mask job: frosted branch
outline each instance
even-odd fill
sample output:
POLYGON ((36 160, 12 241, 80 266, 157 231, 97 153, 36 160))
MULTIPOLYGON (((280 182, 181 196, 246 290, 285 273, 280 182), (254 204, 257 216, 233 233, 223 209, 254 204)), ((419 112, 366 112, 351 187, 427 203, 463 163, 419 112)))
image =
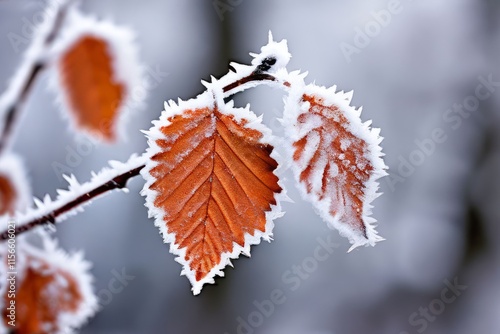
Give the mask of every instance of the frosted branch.
POLYGON ((49 224, 54 225, 83 210, 83 207, 90 204, 92 200, 116 189, 121 189, 127 193, 126 183, 132 178, 139 175, 140 171, 145 165, 146 160, 144 156, 136 156, 134 155, 125 163, 114 161, 110 161, 111 168, 105 168, 97 174, 93 173, 92 179, 86 183, 80 184, 74 176, 64 176, 69 184, 68 190, 58 190, 58 198, 52 201, 48 195, 42 201, 35 199, 37 209, 29 209, 26 213, 11 217, 3 218, 0 222, 0 226, 4 227, 0 236, 0 240, 7 240, 9 234, 5 228, 8 221, 14 221, 16 225, 15 232, 18 235, 31 230, 37 227, 49 224))

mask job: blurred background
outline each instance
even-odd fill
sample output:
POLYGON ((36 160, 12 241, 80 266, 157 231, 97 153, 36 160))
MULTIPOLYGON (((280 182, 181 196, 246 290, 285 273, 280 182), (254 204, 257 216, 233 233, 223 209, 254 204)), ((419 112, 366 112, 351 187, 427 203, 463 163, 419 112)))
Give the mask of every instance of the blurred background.
MULTIPOLYGON (((66 251, 83 249, 88 260, 92 262, 96 291, 101 298, 102 310, 81 329, 81 333, 200 333, 329 334, 500 333, 500 244, 495 241, 500 232, 500 177, 500 47, 500 2, 496 0, 382 0, 326 1, 262 0, 158 1, 84 0, 82 10, 136 30, 141 59, 157 84, 150 92, 144 107, 136 109, 127 125, 128 140, 114 145, 94 146, 71 171, 83 182, 110 159, 126 160, 131 153, 145 151, 146 141, 140 130, 150 128, 150 122, 160 116, 164 100, 193 97, 204 90, 199 80, 225 75, 230 61, 250 63, 248 52, 259 52, 271 29, 276 40, 287 39, 292 59, 287 69, 309 71, 307 81, 354 92, 353 105, 365 107, 361 118, 382 129, 383 148, 390 175, 380 181, 383 194, 373 204, 379 232, 386 240, 375 247, 358 249, 347 255, 348 242, 326 226, 296 191, 290 172, 285 183, 289 195, 296 203, 284 203, 285 216, 275 222, 274 241, 253 247, 251 260, 245 257, 233 261, 235 268, 226 268, 225 275, 194 298, 187 278, 178 276, 181 270, 149 218, 140 193, 144 181, 139 177, 130 182, 131 194, 117 193, 95 201, 85 212, 60 225, 56 234, 66 251), (122 270, 134 277, 120 292, 104 299, 109 282, 122 270), (313 267, 307 265, 318 246, 327 243, 335 245, 327 259, 313 267), (276 289, 283 293, 282 303, 264 311, 260 308, 276 289), (294 266, 309 269, 300 275, 294 273, 294 266)), ((28 101, 13 149, 23 156, 29 170, 34 196, 54 195, 67 184, 53 167, 55 161, 64 164, 68 153, 79 146, 48 87, 48 72, 37 83, 28 101)), ((4 90, 28 44, 12 45, 8 33, 23 34, 23 26, 44 8, 45 1, 0 1, 0 87, 4 90)), ((278 121, 283 109, 283 92, 261 87, 235 97, 240 106, 249 102, 276 134, 282 133, 278 121)))

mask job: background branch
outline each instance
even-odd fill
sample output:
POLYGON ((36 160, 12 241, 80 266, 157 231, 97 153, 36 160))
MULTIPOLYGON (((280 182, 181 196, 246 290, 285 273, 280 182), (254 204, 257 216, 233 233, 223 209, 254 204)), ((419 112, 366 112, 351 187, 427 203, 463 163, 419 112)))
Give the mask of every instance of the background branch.
POLYGON ((0 154, 4 151, 12 135, 16 122, 32 88, 34 83, 42 71, 45 67, 44 55, 58 35, 68 11, 71 5, 78 0, 69 0, 59 6, 51 27, 45 36, 39 36, 42 39, 40 47, 39 42, 35 40, 26 52, 25 64, 22 65, 14 77, 21 76, 19 83, 13 83, 10 89, 8 88, 0 98, 0 109, 3 105, 4 110, 0 110, 4 118, 0 133, 0 154))

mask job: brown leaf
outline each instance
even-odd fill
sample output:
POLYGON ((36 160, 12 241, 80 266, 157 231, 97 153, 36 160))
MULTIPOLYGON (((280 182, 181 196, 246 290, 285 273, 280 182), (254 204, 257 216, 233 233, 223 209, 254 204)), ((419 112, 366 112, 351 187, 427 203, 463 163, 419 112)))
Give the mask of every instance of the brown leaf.
POLYGON ((248 126, 248 119, 239 120, 229 112, 220 110, 218 106, 210 106, 187 109, 180 114, 168 116, 158 126, 159 138, 154 141, 158 151, 150 158, 153 162, 147 173, 153 178, 148 187, 155 195, 148 205, 152 211, 160 209, 162 214, 157 215, 157 223, 163 231, 165 239, 174 243, 170 250, 181 256, 180 262, 185 265, 184 272, 190 278, 195 295, 199 292, 204 283, 213 282, 213 278, 227 263, 230 257, 237 257, 241 251, 249 250, 249 236, 270 234, 266 214, 272 210, 271 206, 277 204, 276 195, 281 192, 277 176, 273 173, 279 164, 270 156, 273 148, 270 144, 263 142, 263 133, 255 128, 248 126))
POLYGON ((378 130, 370 130, 367 124, 362 124, 357 111, 349 105, 350 96, 343 93, 335 93, 334 88, 328 90, 322 87, 308 86, 297 101, 288 102, 289 116, 288 132, 292 139, 294 169, 297 178, 305 193, 305 197, 309 199, 323 218, 336 228, 356 246, 374 243, 382 239, 376 234, 371 223, 375 220, 369 217, 371 207, 369 203, 378 196, 376 179, 385 174, 379 143, 378 130))
MULTIPOLYGON (((362 231, 366 238, 366 228, 362 220, 363 200, 363 191, 364 185, 368 180, 373 167, 369 160, 363 155, 368 146, 365 142, 351 133, 346 127, 350 124, 337 106, 325 106, 320 98, 304 95, 302 100, 310 103, 309 113, 300 115, 298 123, 306 123, 311 118, 319 116, 322 121, 322 126, 314 128, 314 133, 319 134, 319 143, 318 148, 310 160, 308 166, 300 173, 300 181, 304 183, 308 192, 312 192, 312 173, 317 168, 323 168, 321 184, 321 190, 317 192, 320 199, 333 195, 335 200, 330 203, 330 212, 333 216, 339 215, 340 220, 350 225, 355 229, 362 231), (318 165, 322 154, 328 155, 325 167, 318 165), (343 139, 350 143, 349 149, 341 149, 343 139), (331 178, 332 170, 336 170, 334 178, 331 178), (335 133, 339 135, 330 136, 335 133)), ((294 143, 294 162, 301 158, 308 140, 310 136, 306 136, 294 143)))
POLYGON ((70 105, 77 127, 110 142, 116 140, 115 125, 118 120, 118 113, 120 106, 124 101, 125 90, 123 83, 117 82, 113 66, 113 59, 106 40, 85 34, 67 50, 60 58, 58 66, 67 100, 70 105))

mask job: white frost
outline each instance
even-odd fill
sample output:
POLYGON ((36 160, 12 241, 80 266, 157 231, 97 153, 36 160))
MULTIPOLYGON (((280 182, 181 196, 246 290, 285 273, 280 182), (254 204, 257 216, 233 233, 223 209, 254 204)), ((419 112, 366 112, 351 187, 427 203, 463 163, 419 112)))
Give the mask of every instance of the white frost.
MULTIPOLYGON (((286 71, 286 67, 291 57, 290 53, 288 52, 287 41, 283 40, 279 42, 274 41, 271 31, 269 34, 268 44, 262 47, 260 54, 250 53, 253 58, 251 66, 239 64, 234 62, 229 65, 234 68, 235 72, 231 71, 220 79, 216 79, 212 76, 212 82, 208 83, 203 81, 202 82, 207 88, 215 90, 220 90, 227 85, 251 74, 264 59, 269 58, 275 58, 276 62, 267 73, 271 74, 278 80, 274 81, 264 81, 265 84, 274 87, 282 87, 288 76, 288 72, 286 71)), ((261 82, 248 82, 234 89, 227 93, 222 94, 220 97, 226 97, 263 83, 261 82)))

